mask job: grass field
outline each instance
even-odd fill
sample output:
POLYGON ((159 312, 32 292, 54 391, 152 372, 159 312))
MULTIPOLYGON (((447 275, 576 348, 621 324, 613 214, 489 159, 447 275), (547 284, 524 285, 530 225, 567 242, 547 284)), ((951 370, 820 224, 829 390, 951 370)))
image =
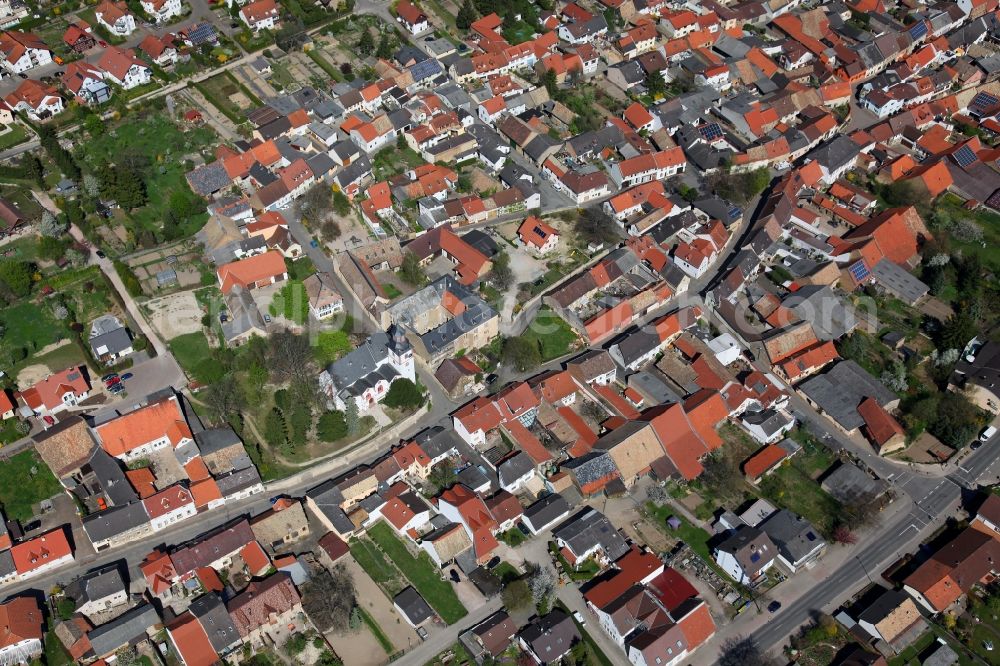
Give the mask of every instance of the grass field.
POLYGON ((195 373, 199 365, 211 357, 211 351, 205 336, 200 332, 194 332, 174 337, 169 343, 171 351, 183 369, 189 373, 195 373))
POLYGON ((547 306, 543 306, 538 312, 535 318, 525 331, 523 337, 533 342, 539 346, 543 362, 550 361, 569 353, 577 339, 577 335, 567 323, 547 306))
POLYGON ((27 356, 6 370, 12 376, 23 367, 35 362, 32 358, 34 352, 46 346, 68 337, 68 332, 63 323, 55 319, 49 307, 27 301, 23 301, 4 308, 0 315, 0 324, 4 329, 3 344, 9 348, 21 349, 27 356))
POLYGON ((842 507, 839 502, 822 490, 820 484, 813 478, 814 462, 810 456, 799 454, 773 472, 761 482, 760 487, 763 495, 769 500, 802 516, 808 520, 820 531, 826 535, 830 535, 839 519, 842 507))
MULTIPOLYGON (((162 229, 169 212, 179 201, 199 199, 191 190, 184 176, 189 169, 183 158, 185 154, 199 151, 215 144, 217 139, 213 131, 206 127, 183 131, 163 114, 134 118, 82 144, 85 164, 114 164, 119 162, 124 154, 133 154, 137 160, 147 165, 143 172, 148 198, 146 205, 128 212, 126 216, 136 231, 143 229, 155 232, 162 229)), ((199 212, 181 220, 176 237, 187 237, 202 227, 208 217, 207 212, 199 212)))
POLYGON ((466 615, 467 611, 458 599, 450 583, 441 579, 435 566, 426 553, 422 553, 415 559, 403 542, 398 539, 383 521, 369 529, 368 534, 407 578, 414 587, 447 624, 453 624, 466 615))
POLYGON ((255 104, 259 105, 260 101, 248 90, 238 82, 230 72, 226 71, 211 77, 194 85, 206 98, 234 123, 242 124, 246 119, 243 113, 255 104), (249 102, 248 106, 241 106, 233 102, 230 98, 238 93, 243 93, 249 102))
POLYGON ((314 48, 306 52, 306 55, 311 59, 329 76, 336 81, 340 82, 344 81, 344 77, 340 71, 335 67, 315 48, 314 48))
POLYGON ((27 130, 20 125, 13 124, 9 126, 10 130, 0 135, 0 150, 5 150, 24 142, 29 138, 29 134, 27 130))
POLYGON ((33 450, 27 450, 12 457, 0 465, 0 500, 6 516, 23 522, 28 520, 35 514, 31 506, 62 492, 62 487, 45 464, 41 461, 33 450))
POLYGON ((1000 271, 1000 214, 984 209, 973 211, 965 209, 960 199, 949 193, 941 197, 934 205, 934 209, 942 209, 956 219, 967 218, 972 220, 983 229, 983 243, 967 242, 961 242, 954 238, 950 239, 952 250, 961 249, 965 254, 978 253, 984 264, 994 271, 1000 271))
POLYGON ((367 538, 362 537, 351 540, 349 544, 351 553, 357 562, 382 589, 391 597, 399 593, 405 587, 400 580, 402 576, 395 567, 388 561, 380 550, 367 538))

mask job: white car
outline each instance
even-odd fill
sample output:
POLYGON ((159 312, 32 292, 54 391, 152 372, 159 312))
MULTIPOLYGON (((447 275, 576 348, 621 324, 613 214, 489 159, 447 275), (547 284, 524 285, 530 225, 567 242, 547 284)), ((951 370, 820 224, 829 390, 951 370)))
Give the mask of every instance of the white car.
POLYGON ((579 611, 575 611, 573 614, 574 619, 579 623, 581 627, 586 627, 586 619, 579 611))

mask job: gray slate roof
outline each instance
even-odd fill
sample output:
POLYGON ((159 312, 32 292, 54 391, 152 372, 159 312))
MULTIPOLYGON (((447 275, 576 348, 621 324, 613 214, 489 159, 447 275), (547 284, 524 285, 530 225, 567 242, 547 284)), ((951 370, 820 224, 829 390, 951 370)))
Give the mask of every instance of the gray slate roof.
POLYGON ((761 526, 764 531, 772 540, 786 560, 794 564, 809 556, 816 548, 825 545, 825 541, 816 529, 805 519, 785 509, 781 509, 768 518, 761 526))
POLYGON ((222 654, 231 646, 239 641, 240 637, 230 615, 219 596, 213 592, 201 596, 191 603, 189 609, 200 622, 216 652, 222 654))
POLYGON ((127 532, 149 522, 149 518, 142 502, 133 502, 133 503, 120 506, 116 506, 83 518, 82 523, 85 531, 92 542, 105 540, 127 532))
POLYGON ((618 559, 628 552, 629 548, 628 543, 614 527, 605 515, 593 509, 586 509, 562 523, 553 530, 553 536, 567 543, 574 553, 583 553, 591 549, 595 545, 599 546, 609 560, 614 561, 618 559))
POLYGON ((522 516, 528 520, 536 530, 541 530, 565 516, 572 509, 569 504, 559 493, 553 493, 540 499, 525 509, 522 516))
POLYGON ((77 606, 81 606, 90 601, 97 601, 123 591, 127 591, 127 585, 117 565, 112 567, 89 573, 73 581, 65 590, 66 594, 76 602, 77 606))
POLYGON ((99 657, 104 657, 116 651, 126 645, 135 643, 146 637, 147 631, 160 624, 161 620, 155 608, 151 604, 145 603, 128 611, 117 618, 90 631, 88 635, 94 653, 99 657))
POLYGON ((858 405, 867 397, 872 397, 883 407, 899 398, 853 360, 846 360, 838 363, 828 372, 810 378, 801 384, 800 390, 822 410, 846 430, 851 431, 861 426, 864 422, 857 410, 858 405))
POLYGON ((427 603, 413 587, 407 587, 394 598, 394 603, 404 614, 411 623, 416 626, 421 624, 434 616, 433 612, 427 603))
POLYGON ((545 664, 554 662, 569 651, 573 644, 582 638, 572 618, 562 611, 557 609, 552 611, 544 617, 536 619, 520 632, 520 638, 526 642, 541 661, 545 664))

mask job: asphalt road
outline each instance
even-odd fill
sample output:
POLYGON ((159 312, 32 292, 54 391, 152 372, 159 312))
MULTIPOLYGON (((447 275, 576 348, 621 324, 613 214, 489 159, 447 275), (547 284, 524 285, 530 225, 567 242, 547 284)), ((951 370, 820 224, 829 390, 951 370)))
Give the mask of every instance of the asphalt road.
POLYGON ((884 568, 918 546, 936 524, 937 518, 958 506, 960 495, 958 487, 949 481, 942 479, 929 496, 924 497, 920 503, 887 527, 869 544, 858 549, 857 553, 825 580, 808 590, 796 601, 778 611, 760 628, 752 632, 760 647, 771 649, 783 644, 787 637, 819 612, 829 612, 865 586, 876 581, 884 568), (935 521, 928 521, 926 508, 934 513, 935 521))

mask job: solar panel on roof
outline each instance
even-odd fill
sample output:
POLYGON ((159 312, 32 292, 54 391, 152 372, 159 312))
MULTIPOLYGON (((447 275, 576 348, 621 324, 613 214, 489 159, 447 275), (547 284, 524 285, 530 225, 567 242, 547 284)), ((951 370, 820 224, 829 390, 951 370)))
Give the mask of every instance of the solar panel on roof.
POLYGON ((986 107, 995 105, 1000 103, 1000 99, 993 95, 987 92, 980 92, 975 95, 970 105, 971 106, 979 106, 986 107))
POLYGON ((722 138, 723 134, 721 127, 716 123, 710 123, 700 127, 699 130, 703 137, 707 140, 712 140, 722 138))
POLYGON ((955 160, 962 168, 967 167, 979 159, 968 145, 962 145, 954 154, 955 160))
POLYGON ((728 210, 728 217, 733 218, 738 217, 742 212, 739 207, 734 206, 728 210))
POLYGON ((870 272, 864 261, 858 261, 849 268, 849 272, 856 282, 860 283, 870 277, 870 272))
POLYGON ((925 22, 920 21, 909 29, 909 33, 912 39, 919 39, 927 34, 927 27, 925 22))

